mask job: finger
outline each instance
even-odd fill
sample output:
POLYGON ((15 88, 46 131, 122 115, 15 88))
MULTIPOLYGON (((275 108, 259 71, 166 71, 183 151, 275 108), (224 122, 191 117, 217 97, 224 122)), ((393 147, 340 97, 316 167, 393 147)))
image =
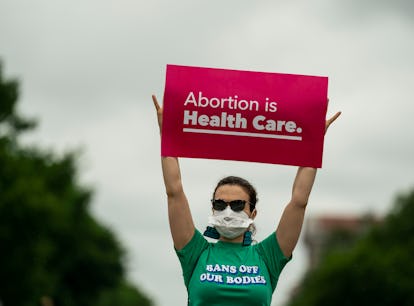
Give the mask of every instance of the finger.
POLYGON ((341 112, 337 112, 337 113, 327 120, 326 125, 326 130, 341 114, 341 112))
POLYGON ((339 112, 338 112, 334 115, 328 120, 330 124, 334 122, 341 114, 340 110, 339 112))
POLYGON ((157 113, 160 109, 161 108, 159 104, 155 95, 152 95, 152 97, 153 103, 157 111, 157 113))

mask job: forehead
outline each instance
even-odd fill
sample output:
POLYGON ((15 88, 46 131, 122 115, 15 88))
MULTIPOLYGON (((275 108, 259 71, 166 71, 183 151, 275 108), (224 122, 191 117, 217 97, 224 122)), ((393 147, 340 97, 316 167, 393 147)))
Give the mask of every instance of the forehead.
POLYGON ((218 187, 215 193, 215 198, 217 199, 221 199, 227 201, 239 199, 249 201, 249 196, 247 192, 241 187, 237 185, 223 185, 219 187, 218 187))

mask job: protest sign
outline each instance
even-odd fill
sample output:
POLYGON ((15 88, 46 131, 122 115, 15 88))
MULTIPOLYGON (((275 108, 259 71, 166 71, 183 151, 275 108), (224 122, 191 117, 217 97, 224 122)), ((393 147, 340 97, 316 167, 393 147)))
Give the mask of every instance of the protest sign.
POLYGON ((327 77, 223 69, 171 65, 167 65, 165 92, 161 152, 162 156, 169 156, 214 159, 231 160, 315 167, 320 168, 322 164, 323 143, 324 139, 328 81, 327 77))

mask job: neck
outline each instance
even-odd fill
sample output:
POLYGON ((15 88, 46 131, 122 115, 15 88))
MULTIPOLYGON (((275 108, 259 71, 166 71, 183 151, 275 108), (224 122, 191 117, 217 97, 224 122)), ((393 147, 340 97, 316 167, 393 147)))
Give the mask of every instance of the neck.
POLYGON ((224 237, 221 236, 219 240, 224 242, 237 243, 242 243, 243 241, 244 234, 241 235, 235 238, 231 239, 224 237))

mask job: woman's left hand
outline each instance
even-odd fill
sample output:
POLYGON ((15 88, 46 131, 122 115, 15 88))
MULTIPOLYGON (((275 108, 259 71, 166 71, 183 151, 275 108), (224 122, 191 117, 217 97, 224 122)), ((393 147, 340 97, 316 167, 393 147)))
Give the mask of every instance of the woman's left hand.
POLYGON ((330 118, 327 121, 326 119, 325 126, 325 134, 331 124, 341 115, 341 112, 340 111, 338 112, 330 118))
MULTIPOLYGON (((325 121, 325 134, 331 124, 341 115, 341 112, 340 111, 338 112, 330 118, 329 119, 325 121)), ((329 104, 329 100, 328 98, 328 102, 329 104)))

